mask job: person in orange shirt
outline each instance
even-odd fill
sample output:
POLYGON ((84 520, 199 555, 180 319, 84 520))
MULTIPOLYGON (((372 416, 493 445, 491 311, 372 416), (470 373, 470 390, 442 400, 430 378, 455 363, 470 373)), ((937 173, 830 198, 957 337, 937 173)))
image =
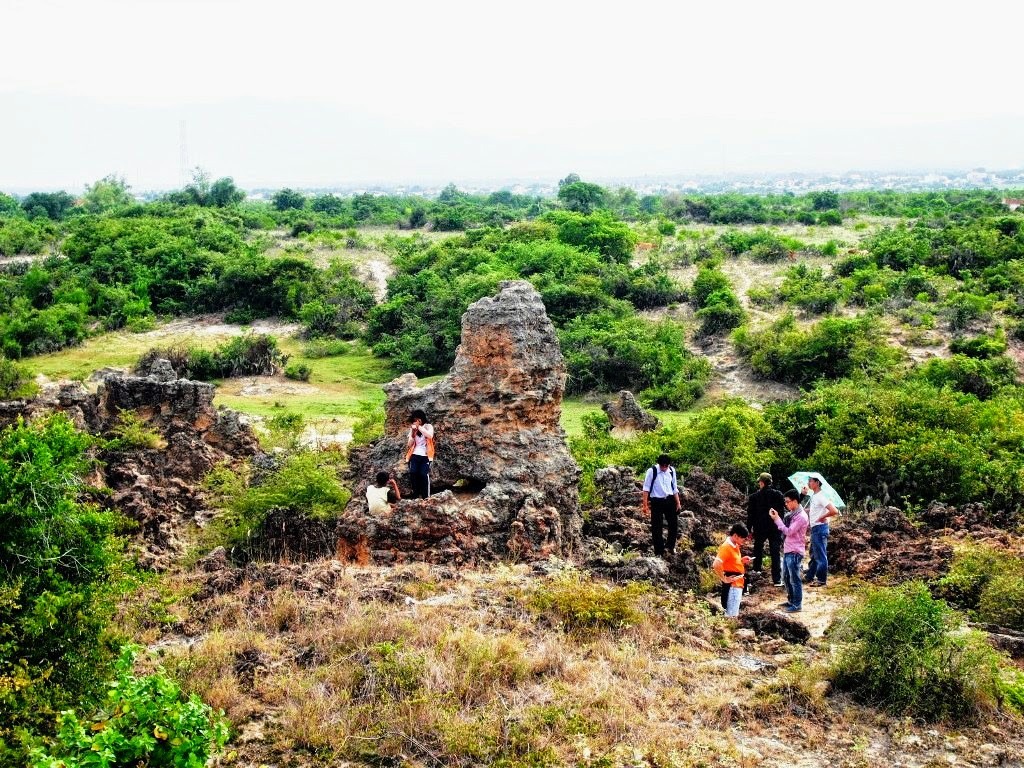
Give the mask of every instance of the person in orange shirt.
POLYGON ((741 546, 750 533, 744 524, 738 523, 730 528, 727 538, 719 548, 712 567, 722 583, 721 594, 721 601, 726 616, 734 618, 738 616, 744 583, 745 566, 752 561, 751 557, 742 555, 741 546))

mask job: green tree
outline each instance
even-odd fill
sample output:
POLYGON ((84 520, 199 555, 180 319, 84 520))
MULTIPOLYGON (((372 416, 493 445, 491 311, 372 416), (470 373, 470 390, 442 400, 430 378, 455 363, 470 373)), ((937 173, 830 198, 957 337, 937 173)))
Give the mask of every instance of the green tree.
POLYGON ((0 216, 6 216, 13 215, 19 212, 21 208, 16 198, 1 192, 0 193, 0 216))
POLYGON ((276 192, 271 200, 274 208, 279 211, 294 210, 300 210, 304 208, 306 204, 306 197, 300 192, 289 188, 285 188, 276 192))
POLYGON ((234 183, 233 178, 229 177, 224 177, 215 181, 210 188, 208 198, 209 205, 222 208, 233 206, 241 202, 245 199, 245 192, 237 188, 234 183))
POLYGON ((809 197, 811 201, 813 209, 817 211, 838 210, 840 205, 839 194, 834 191, 819 191, 810 193, 809 197))
POLYGON ((35 218, 43 216, 55 221, 59 221, 65 218, 74 206, 75 198, 64 191, 50 193, 34 192, 25 197, 21 204, 23 209, 30 217, 35 218))
POLYGON ((129 187, 124 179, 112 174, 97 181, 86 189, 83 199, 83 208, 90 213, 100 213, 133 204, 134 199, 129 192, 129 187))
POLYGON ((310 206, 313 211, 330 215, 337 215, 342 214, 345 210, 345 201, 333 194, 323 194, 315 197, 311 202, 310 206))
POLYGON ((563 204, 567 210, 585 214, 589 214, 598 208, 603 207, 606 197, 606 191, 600 185, 579 181, 561 185, 558 191, 558 198, 563 204))

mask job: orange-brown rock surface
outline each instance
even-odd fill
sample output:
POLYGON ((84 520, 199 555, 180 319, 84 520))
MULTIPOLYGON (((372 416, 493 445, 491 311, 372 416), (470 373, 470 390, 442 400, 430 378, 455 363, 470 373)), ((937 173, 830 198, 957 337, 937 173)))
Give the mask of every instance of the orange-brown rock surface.
POLYGON ((350 458, 354 495, 339 524, 340 551, 351 558, 387 562, 418 559, 436 562, 468 563, 497 557, 532 559, 571 552, 579 539, 581 522, 577 486, 580 471, 569 453, 559 421, 566 373, 557 337, 537 291, 527 282, 507 281, 494 298, 484 298, 470 306, 462 319, 462 336, 452 371, 444 379, 421 388, 411 373, 387 384, 385 436, 370 446, 353 450, 350 458), (410 413, 421 408, 435 428, 436 454, 431 473, 433 495, 428 499, 403 499, 387 514, 369 515, 363 493, 377 471, 393 471, 406 496, 410 489, 404 465, 410 413))

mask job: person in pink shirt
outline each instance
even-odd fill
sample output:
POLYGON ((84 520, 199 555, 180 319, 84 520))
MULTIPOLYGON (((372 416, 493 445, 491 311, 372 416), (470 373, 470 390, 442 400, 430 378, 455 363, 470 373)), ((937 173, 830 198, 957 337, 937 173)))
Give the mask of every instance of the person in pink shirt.
POLYGON ((784 579, 786 583, 788 601, 781 605, 788 613, 799 612, 802 607, 802 590, 801 565, 805 550, 805 538, 809 523, 808 516, 800 505, 798 492, 791 490, 784 495, 786 509, 790 514, 787 525, 774 508, 769 510, 769 515, 784 536, 783 551, 783 561, 784 579))

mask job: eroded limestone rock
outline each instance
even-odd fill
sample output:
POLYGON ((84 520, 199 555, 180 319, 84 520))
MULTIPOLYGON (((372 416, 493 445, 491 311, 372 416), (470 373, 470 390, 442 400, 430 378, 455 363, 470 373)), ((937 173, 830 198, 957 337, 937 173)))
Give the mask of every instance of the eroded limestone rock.
POLYGON ((533 559, 571 552, 579 540, 581 523, 577 486, 580 470, 570 455, 559 423, 565 378, 564 364, 556 335, 538 293, 528 282, 506 281, 497 296, 474 302, 463 316, 461 341, 451 373, 442 380, 421 388, 411 373, 384 386, 386 401, 385 437, 368 447, 353 450, 349 456, 355 494, 338 525, 340 552, 350 559, 389 562, 417 559, 435 562, 467 563, 498 557, 533 559), (402 499, 389 514, 369 516, 363 492, 377 471, 392 471, 403 487, 403 497, 410 491, 404 465, 410 412, 421 408, 435 428, 436 457, 430 474, 434 495, 429 499, 402 499))
POLYGON ((630 437, 639 432, 644 432, 656 430, 660 422, 657 418, 643 409, 637 402, 633 393, 627 390, 621 390, 618 396, 618 400, 604 403, 602 408, 608 416, 611 424, 613 436, 620 438, 630 437))

